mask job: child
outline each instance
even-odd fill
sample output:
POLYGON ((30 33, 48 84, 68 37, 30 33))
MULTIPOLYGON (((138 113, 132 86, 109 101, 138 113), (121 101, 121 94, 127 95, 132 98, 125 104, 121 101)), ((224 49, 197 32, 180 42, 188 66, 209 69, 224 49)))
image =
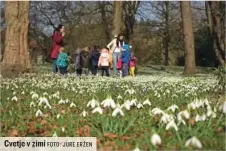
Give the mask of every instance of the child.
POLYGON ((83 71, 85 75, 88 75, 89 73, 89 68, 90 70, 89 63, 89 49, 90 51, 89 47, 85 47, 83 51, 82 51, 83 65, 83 71))
POLYGON ((76 75, 79 76, 81 76, 82 72, 83 62, 82 53, 81 55, 82 52, 80 48, 76 48, 78 49, 76 50, 74 56, 73 54, 73 58, 75 65, 76 75))
POLYGON ((119 72, 121 78, 122 75, 122 61, 121 54, 120 56, 117 63, 117 69, 119 72))
POLYGON ((133 78, 135 75, 135 66, 137 59, 134 55, 135 54, 131 53, 130 64, 130 74, 133 78))
POLYGON ((89 58, 90 62, 92 75, 96 75, 97 73, 98 67, 98 63, 100 55, 99 50, 99 46, 96 46, 96 44, 90 54, 89 58))
POLYGON ((61 74, 63 75, 67 73, 67 67, 69 63, 69 59, 67 54, 64 52, 64 48, 62 46, 60 49, 60 52, 57 58, 56 63, 60 71, 60 75, 61 74))
POLYGON ((109 77, 110 76, 109 71, 109 55, 108 48, 103 48, 101 51, 101 52, 98 63, 98 67, 101 67, 102 71, 102 77, 104 74, 105 71, 107 77, 109 77))
POLYGON ((128 75, 129 68, 128 65, 129 67, 130 55, 130 48, 128 44, 128 42, 127 40, 123 46, 122 53, 122 65, 123 63, 122 72, 122 76, 124 77, 128 75))

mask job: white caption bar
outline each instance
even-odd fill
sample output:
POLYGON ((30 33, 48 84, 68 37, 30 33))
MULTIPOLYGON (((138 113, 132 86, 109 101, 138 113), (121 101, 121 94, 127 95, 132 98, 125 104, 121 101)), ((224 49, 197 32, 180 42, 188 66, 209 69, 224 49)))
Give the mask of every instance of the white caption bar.
POLYGON ((0 151, 76 151, 95 151, 97 150, 96 143, 96 137, 0 137, 0 151))

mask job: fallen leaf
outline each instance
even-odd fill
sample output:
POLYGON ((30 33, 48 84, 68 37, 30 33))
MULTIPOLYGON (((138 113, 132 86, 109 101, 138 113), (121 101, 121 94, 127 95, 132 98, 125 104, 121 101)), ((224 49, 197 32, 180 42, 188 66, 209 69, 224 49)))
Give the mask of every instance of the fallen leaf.
POLYGON ((102 136, 109 138, 109 139, 113 139, 118 137, 118 135, 113 133, 104 133, 104 135, 102 136))
POLYGON ((90 127, 87 125, 86 125, 83 127, 78 129, 78 130, 75 132, 81 136, 86 137, 90 136, 90 127))
POLYGON ((18 130, 14 129, 13 129, 10 131, 8 136, 11 137, 18 137, 19 135, 19 134, 18 130))
POLYGON ((193 118, 191 119, 189 119, 188 123, 193 126, 195 123, 195 119, 193 118))

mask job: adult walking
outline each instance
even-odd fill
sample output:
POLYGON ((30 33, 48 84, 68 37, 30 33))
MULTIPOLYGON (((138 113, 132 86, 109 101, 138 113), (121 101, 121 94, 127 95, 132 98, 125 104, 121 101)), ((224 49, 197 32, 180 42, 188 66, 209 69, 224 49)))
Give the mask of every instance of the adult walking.
POLYGON ((58 69, 56 63, 57 58, 61 47, 63 47, 63 39, 65 35, 65 30, 63 25, 61 24, 59 24, 57 28, 54 30, 52 38, 52 45, 51 52, 50 56, 52 60, 52 71, 53 73, 57 73, 58 71, 58 69))
POLYGON ((113 60, 113 65, 114 75, 116 76, 118 74, 117 67, 117 63, 120 56, 120 54, 122 50, 123 44, 124 46, 124 40, 123 42, 124 37, 123 34, 119 34, 119 35, 114 37, 114 38, 107 46, 111 51, 112 52, 113 60))

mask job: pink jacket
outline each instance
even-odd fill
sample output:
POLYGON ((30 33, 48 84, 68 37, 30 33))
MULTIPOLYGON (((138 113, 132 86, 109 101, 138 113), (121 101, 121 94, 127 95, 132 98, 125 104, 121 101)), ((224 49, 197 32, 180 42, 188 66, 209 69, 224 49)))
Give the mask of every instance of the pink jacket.
POLYGON ((129 63, 130 67, 135 67, 135 62, 136 64, 137 58, 136 57, 132 57, 130 60, 130 65, 129 63))
POLYGON ((117 69, 120 70, 122 69, 122 59, 121 56, 118 60, 117 65, 117 69))
POLYGON ((109 66, 109 53, 107 52, 102 52, 99 58, 98 65, 99 66, 109 66))

